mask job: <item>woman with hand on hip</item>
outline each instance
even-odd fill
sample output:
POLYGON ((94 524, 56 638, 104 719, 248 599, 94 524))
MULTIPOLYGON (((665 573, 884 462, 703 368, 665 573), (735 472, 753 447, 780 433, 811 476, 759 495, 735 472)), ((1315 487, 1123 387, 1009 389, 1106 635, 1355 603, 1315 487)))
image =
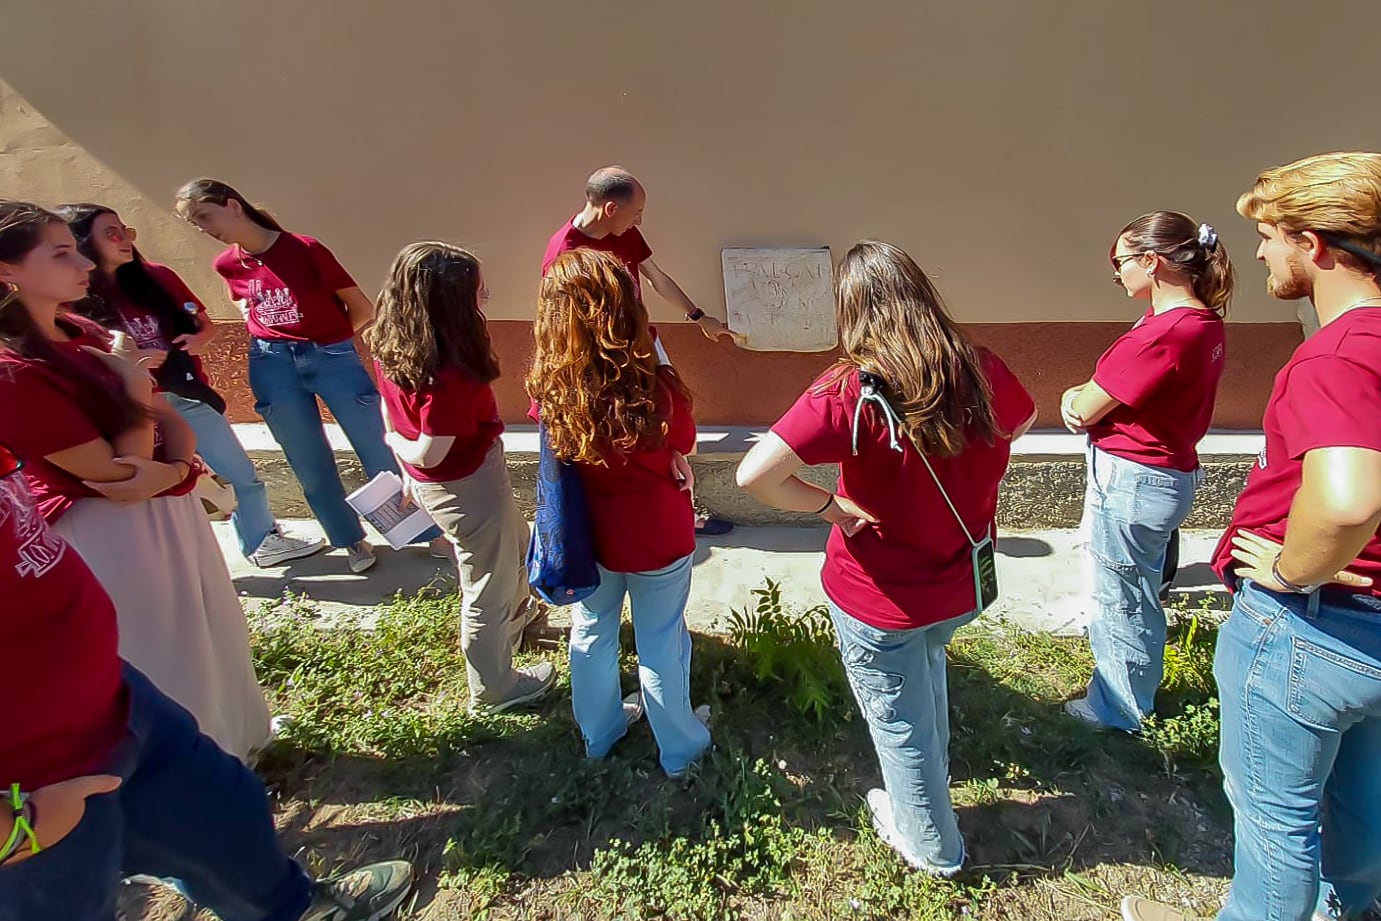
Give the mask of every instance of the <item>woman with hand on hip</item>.
POLYGON ((954 875, 962 866, 966 852, 948 792, 949 721, 945 648, 958 628, 978 615, 995 596, 994 541, 998 488, 1009 462, 1010 444, 1035 421, 1035 406, 1027 391, 997 355, 970 343, 947 313, 939 292, 909 255, 891 244, 867 241, 852 247, 839 265, 835 291, 842 357, 811 386, 740 463, 738 485, 770 506, 817 515, 832 524, 822 574, 845 670, 874 742, 885 788, 868 791, 867 801, 877 833, 915 869, 941 876, 954 875), (803 466, 839 464, 839 483, 833 493, 796 476, 803 466))

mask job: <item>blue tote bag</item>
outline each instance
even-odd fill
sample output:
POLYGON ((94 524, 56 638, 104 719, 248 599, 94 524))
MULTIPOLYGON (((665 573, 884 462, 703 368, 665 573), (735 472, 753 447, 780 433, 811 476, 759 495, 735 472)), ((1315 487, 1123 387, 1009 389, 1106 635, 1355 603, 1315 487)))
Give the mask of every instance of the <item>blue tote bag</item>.
POLYGON ((574 465, 556 458, 550 447, 545 425, 539 425, 540 456, 536 490, 536 512, 527 558, 530 586, 539 597, 551 604, 559 606, 574 604, 590 596, 601 584, 595 556, 591 521, 583 484, 574 465))

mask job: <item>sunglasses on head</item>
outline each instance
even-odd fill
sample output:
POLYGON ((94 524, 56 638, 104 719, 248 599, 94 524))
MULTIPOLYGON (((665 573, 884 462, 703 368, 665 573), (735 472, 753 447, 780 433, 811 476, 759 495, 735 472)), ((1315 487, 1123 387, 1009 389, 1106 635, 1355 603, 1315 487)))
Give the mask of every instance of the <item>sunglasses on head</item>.
POLYGON ((23 461, 18 455, 2 444, 0 444, 0 478, 6 477, 22 469, 24 465, 23 461))

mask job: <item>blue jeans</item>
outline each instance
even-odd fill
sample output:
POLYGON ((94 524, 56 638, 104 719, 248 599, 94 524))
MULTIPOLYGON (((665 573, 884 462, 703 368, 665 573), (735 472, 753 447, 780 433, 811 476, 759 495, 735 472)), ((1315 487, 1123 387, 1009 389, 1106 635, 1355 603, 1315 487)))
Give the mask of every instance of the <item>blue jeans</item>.
POLYGON ((1188 516, 1202 471, 1185 472, 1139 464, 1089 446, 1087 512, 1090 524, 1090 550, 1093 560, 1093 598, 1095 610, 1088 634, 1096 665, 1088 690, 1087 701, 1103 726, 1130 731, 1139 731, 1142 719, 1153 712, 1156 692, 1161 682, 1167 626, 1164 611, 1159 598, 1167 549, 1173 533, 1188 516))
POLYGON ((949 794, 949 724, 946 647, 958 629, 978 616, 976 612, 917 629, 889 630, 869 626, 831 603, 830 610, 845 671, 875 746, 896 829, 906 852, 945 873, 960 868, 966 852, 949 794))
POLYGON ((235 490, 237 507, 231 519, 236 532, 241 553, 247 557, 255 552, 269 532, 277 526, 269 506, 266 488, 225 416, 203 402, 165 392, 165 398, 193 430, 197 443, 197 450, 215 473, 229 482, 235 490))
POLYGON ((601 583, 596 592, 573 608, 569 648, 573 709, 590 757, 603 758, 627 731, 619 681, 619 632, 625 595, 630 599, 643 704, 659 750, 661 767, 669 774, 680 774, 710 746, 709 730, 695 717, 690 698, 690 667, 692 646, 684 615, 690 589, 692 556, 687 556, 663 569, 639 573, 621 573, 599 568, 601 583))
POLYGON ((255 775, 198 730, 193 716, 154 687, 141 673, 126 664, 125 675, 131 704, 127 736, 100 771, 121 776, 123 784, 115 793, 89 798, 83 819, 70 835, 32 858, 0 869, 0 921, 112 921, 120 882, 123 876, 142 874, 180 879, 193 899, 225 921, 298 921, 311 899, 311 881, 302 868, 285 855, 278 842, 265 789, 255 775))
POLYGON ((1317 909, 1323 918, 1358 918, 1381 892, 1381 603, 1368 599, 1351 600, 1327 589, 1321 598, 1276 594, 1247 581, 1238 590, 1230 617, 1219 632, 1214 671, 1220 693, 1222 730, 1220 760, 1235 818, 1235 869, 1232 888, 1218 921, 1307 921, 1317 909))
MULTIPOLYGON (((356 512, 345 502, 345 492, 331 448, 326 437, 317 400, 319 396, 342 427, 369 479, 384 471, 400 472, 395 459, 385 441, 379 394, 351 341, 324 345, 253 338, 249 349, 249 381, 256 400, 256 409, 264 419, 300 483, 305 498, 333 547, 345 547, 364 539, 365 533, 356 512)), ((441 535, 434 527, 418 539, 422 542, 441 535)))

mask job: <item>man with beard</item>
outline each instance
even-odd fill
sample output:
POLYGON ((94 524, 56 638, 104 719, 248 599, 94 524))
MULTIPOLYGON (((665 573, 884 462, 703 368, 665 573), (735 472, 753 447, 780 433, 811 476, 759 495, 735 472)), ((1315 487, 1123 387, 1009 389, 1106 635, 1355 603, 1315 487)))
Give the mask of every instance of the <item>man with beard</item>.
MULTIPOLYGON (((1259 259, 1268 266, 1268 293, 1279 299, 1309 298, 1321 329, 1299 347, 1278 375, 1262 421, 1267 441, 1214 556, 1214 568, 1234 592, 1233 612, 1220 630, 1214 670, 1221 697, 1221 763, 1235 818, 1235 869, 1232 888, 1218 921, 1298 921, 1364 918, 1381 892, 1381 586, 1381 351, 1381 153, 1334 153, 1311 157, 1264 172, 1237 204, 1238 213, 1257 222, 1259 259)), ((1181 921, 1182 913, 1131 896, 1121 904, 1125 921, 1181 921)))

